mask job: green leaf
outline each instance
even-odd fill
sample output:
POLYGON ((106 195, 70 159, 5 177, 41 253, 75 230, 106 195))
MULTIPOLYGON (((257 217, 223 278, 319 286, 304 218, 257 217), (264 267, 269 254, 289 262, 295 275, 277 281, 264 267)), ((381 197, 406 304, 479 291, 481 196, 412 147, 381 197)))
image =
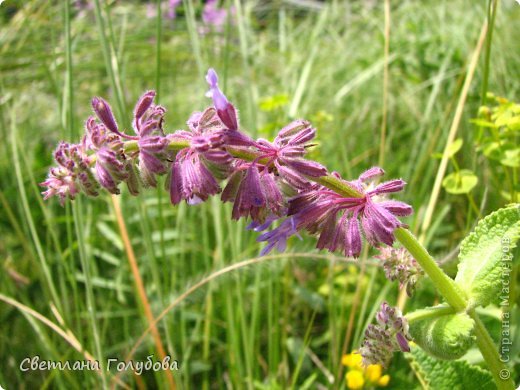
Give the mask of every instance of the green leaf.
POLYGON ((416 311, 406 316, 410 319, 410 334, 413 338, 414 342, 431 355, 440 359, 449 360, 457 359, 463 356, 473 344, 475 339, 474 332, 474 321, 465 313, 457 313, 449 312, 451 308, 445 304, 416 311), (414 316, 417 320, 411 320, 414 316))
POLYGON ((501 294, 502 288, 502 278, 508 277, 512 264, 513 256, 512 252, 520 235, 520 204, 515 204, 497 211, 486 217, 478 223, 475 229, 461 244, 459 259, 458 271, 455 281, 468 296, 470 300, 470 306, 486 306, 492 302, 497 302, 501 294))
POLYGON ((496 389, 496 386, 490 373, 477 366, 470 365, 464 361, 448 361, 438 360, 428 355, 416 346, 412 346, 411 353, 405 354, 411 367, 421 384, 423 389, 430 390, 464 390, 468 389, 475 390, 487 390, 496 389))
POLYGON ((505 149, 503 158, 500 161, 501 164, 507 166, 511 167, 516 168, 520 167, 520 148, 515 148, 513 149, 506 150, 505 149))
POLYGON ((448 193, 455 194, 466 194, 470 192, 478 183, 478 178, 472 171, 465 169, 459 170, 461 171, 451 173, 450 175, 446 176, 443 182, 443 186, 448 193))
POLYGON ((447 157, 451 158, 452 157, 460 150, 463 144, 463 140, 460 138, 458 138, 455 140, 450 144, 449 145, 446 150, 447 157))
POLYGON ((289 103, 289 99, 288 95, 284 94, 279 94, 261 99, 259 103, 259 107, 262 111, 269 112, 282 108, 289 103))
POLYGON ((473 119, 469 122, 472 123, 480 127, 492 128, 496 128, 496 125, 492 122, 482 119, 473 119))

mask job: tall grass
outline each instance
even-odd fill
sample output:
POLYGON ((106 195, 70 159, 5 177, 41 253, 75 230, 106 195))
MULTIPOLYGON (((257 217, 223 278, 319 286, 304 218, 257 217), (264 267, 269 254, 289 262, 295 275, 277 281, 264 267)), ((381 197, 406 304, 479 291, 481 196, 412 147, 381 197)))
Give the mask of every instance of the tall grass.
MULTIPOLYGON (((7 2, 0 6, 0 131, 0 205, 0 251, 4 273, 0 271, 0 368, 0 385, 9 388, 57 387, 64 388, 104 387, 114 383, 116 373, 127 385, 169 388, 164 374, 147 372, 141 377, 118 372, 44 371, 20 372, 18 366, 24 357, 38 355, 47 360, 85 360, 86 353, 105 364, 108 357, 125 358, 134 347, 136 361, 157 353, 157 339, 145 336, 137 347, 136 343, 151 323, 134 288, 135 279, 110 197, 81 198, 61 208, 54 199, 43 203, 37 183, 44 180, 54 146, 60 138, 75 142, 82 133, 82 122, 90 113, 89 98, 100 94, 112 101, 120 124, 129 128, 132 104, 143 90, 157 88, 160 103, 167 107, 167 130, 182 128, 190 113, 206 107, 204 73, 210 65, 219 71, 226 94, 240 109, 241 124, 253 136, 272 137, 277 127, 300 116, 313 120, 318 129, 318 144, 313 157, 351 179, 383 157, 388 177, 402 177, 409 182, 405 196, 417 212, 408 222, 414 231, 420 228, 440 163, 430 155, 444 149, 470 57, 488 13, 494 18, 493 39, 478 65, 462 111, 457 134, 466 140, 459 164, 476 167, 481 183, 472 193, 483 215, 504 203, 497 189, 489 187, 492 173, 471 151, 478 132, 467 120, 475 116, 485 90, 518 99, 520 65, 515 23, 520 16, 520 7, 503 2, 495 12, 482 3, 461 0, 446 2, 391 1, 391 33, 385 37, 385 13, 383 2, 225 2, 236 9, 235 21, 221 33, 199 34, 201 2, 184 0, 176 21, 146 17, 146 3, 95 1, 95 9, 77 10, 68 2, 7 2), (261 109, 262 100, 284 94, 289 100, 276 109, 261 109), (380 134, 386 135, 385 148, 380 150, 380 134), (389 81, 383 90, 385 67, 389 81)), ((160 341, 182 369, 173 373, 178 388, 292 388, 345 387, 340 368, 341 355, 356 348, 381 299, 397 300, 397 286, 387 283, 367 251, 356 263, 316 251, 313 238, 292 241, 287 253, 215 275, 220 270, 258 255, 260 246, 242 222, 230 222, 230 208, 216 200, 194 207, 172 207, 161 183, 158 190, 148 189, 137 199, 124 192, 118 200, 153 318, 175 303, 157 324, 160 341)), ((476 219, 465 199, 440 191, 424 241, 439 259, 448 254, 476 219)), ((397 356, 389 370, 395 389, 418 385, 403 358, 397 356)), ((432 304, 436 299, 426 280, 411 306, 432 304)))

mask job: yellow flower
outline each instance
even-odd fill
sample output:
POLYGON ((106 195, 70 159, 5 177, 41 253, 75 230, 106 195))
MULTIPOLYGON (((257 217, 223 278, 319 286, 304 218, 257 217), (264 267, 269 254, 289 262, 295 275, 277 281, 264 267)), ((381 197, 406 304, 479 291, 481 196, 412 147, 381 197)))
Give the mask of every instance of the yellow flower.
POLYGON ((344 355, 342 358, 342 364, 347 367, 352 368, 362 369, 362 356, 356 351, 354 351, 350 354, 344 355))
POLYGON ((357 370, 350 370, 346 375, 346 380, 348 389, 353 390, 357 390, 362 389, 365 382, 364 377, 362 372, 357 370))
POLYGON ((362 363, 362 357, 356 349, 352 353, 342 356, 341 363, 349 368, 345 376, 347 388, 351 390, 364 389, 365 384, 371 388, 375 386, 378 387, 386 387, 390 380, 389 374, 383 375, 383 367, 379 364, 372 364, 365 367, 362 363))
POLYGON ((390 380, 390 376, 388 374, 383 376, 382 376, 377 383, 379 387, 386 387, 388 384, 390 380))
POLYGON ((382 366, 379 364, 371 364, 366 367, 365 372, 365 376, 368 381, 376 384, 381 377, 382 375, 382 366))

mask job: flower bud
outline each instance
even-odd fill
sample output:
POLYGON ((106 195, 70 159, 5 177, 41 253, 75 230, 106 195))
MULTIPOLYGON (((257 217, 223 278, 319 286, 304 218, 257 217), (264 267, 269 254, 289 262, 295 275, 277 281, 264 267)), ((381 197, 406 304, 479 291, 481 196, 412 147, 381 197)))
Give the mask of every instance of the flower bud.
POLYGON ((112 110, 110 106, 104 99, 98 97, 92 98, 92 106, 94 111, 97 116, 106 127, 111 131, 118 134, 118 127, 113 114, 112 110))

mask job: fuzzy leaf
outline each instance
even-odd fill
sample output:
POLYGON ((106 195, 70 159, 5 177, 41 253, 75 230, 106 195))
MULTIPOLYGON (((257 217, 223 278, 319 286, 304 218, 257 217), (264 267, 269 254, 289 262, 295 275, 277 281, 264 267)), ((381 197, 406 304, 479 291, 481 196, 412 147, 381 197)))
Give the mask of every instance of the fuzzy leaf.
POLYGON ((429 390, 464 390, 468 389, 477 390, 490 390, 497 388, 490 373, 477 366, 470 365, 464 361, 448 361, 438 360, 428 355, 416 346, 412 346, 411 353, 405 354, 423 389, 429 390))
POLYGON ((459 259, 458 271, 455 281, 468 296, 471 306, 486 306, 492 302, 496 302, 500 296, 502 286, 501 279, 507 267, 512 268, 513 251, 520 236, 520 204, 515 204, 497 211, 486 217, 478 223, 475 229, 461 244, 459 259))

